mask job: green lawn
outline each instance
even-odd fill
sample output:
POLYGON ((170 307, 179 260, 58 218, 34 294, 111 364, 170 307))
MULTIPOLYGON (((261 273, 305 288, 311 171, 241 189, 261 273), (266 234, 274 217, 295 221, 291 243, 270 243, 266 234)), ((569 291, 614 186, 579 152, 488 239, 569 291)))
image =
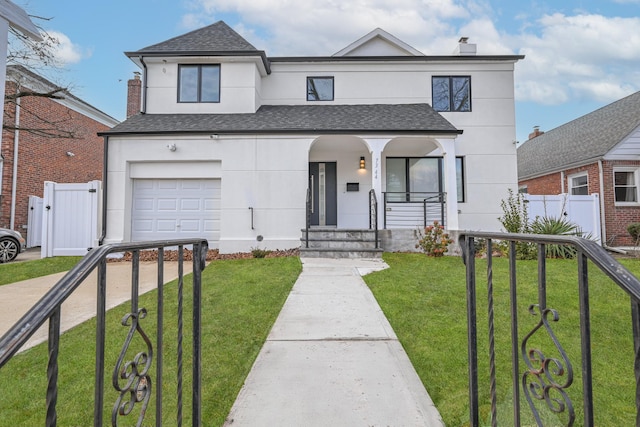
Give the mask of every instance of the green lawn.
MULTIPOLYGON (((206 425, 222 425, 264 341, 301 270, 301 263, 297 257, 213 261, 203 272, 202 397, 202 415, 206 425)), ((64 334, 61 341, 59 376, 58 426, 84 426, 93 424, 93 402, 95 338, 95 321, 89 321, 64 334)), ((17 356, 0 370, 0 426, 31 426, 44 424, 45 412, 46 370, 47 351, 43 344, 17 356)), ((175 396, 177 364, 175 354, 177 331, 177 284, 173 281, 166 289, 164 342, 167 350, 164 354, 165 377, 163 385, 165 396, 163 404, 167 418, 163 420, 163 425, 175 425, 176 401, 175 396)), ((110 311, 107 320, 107 349, 105 409, 105 425, 110 425, 111 408, 117 397, 111 385, 111 375, 128 330, 119 322, 128 311, 129 305, 125 304, 110 311)), ((149 315, 141 321, 142 328, 151 335, 155 330, 156 302, 157 292, 153 291, 141 297, 140 307, 147 308, 149 315)), ((188 391, 191 364, 190 309, 185 312, 185 321, 184 390, 188 391)), ((137 339, 132 343, 128 360, 145 348, 141 340, 137 339)), ((191 403, 186 392, 184 407, 185 425, 189 425, 191 403)), ((143 425, 153 425, 155 407, 151 404, 143 425)), ((189 307, 192 298, 189 284, 185 283, 185 302, 189 307)), ((130 417, 122 425, 135 425, 130 417)))
MULTIPOLYGON (((387 254, 383 258, 392 268, 371 274, 365 278, 401 341, 447 426, 463 426, 468 424, 468 381, 465 271, 461 259, 456 257, 430 258, 420 254, 387 254)), ((590 281, 595 419, 598 426, 635 425, 635 387, 629 298, 607 278, 590 265, 589 276, 590 281)), ((574 364, 574 384, 568 393, 576 408, 576 425, 582 425, 582 390, 579 335, 579 315, 577 295, 577 269, 574 260, 548 260, 548 307, 558 309, 561 321, 552 323, 553 330, 574 364)), ((500 425, 512 425, 512 399, 510 369, 510 318, 508 294, 508 263, 506 259, 495 259, 493 267, 496 329, 496 342, 500 425)), ((489 405, 486 261, 477 259, 478 285, 478 324, 481 415, 488 423, 489 405)), ((521 340, 539 320, 527 312, 528 305, 537 303, 536 283, 537 267, 536 261, 518 261, 518 275, 519 335, 521 340)), ((555 356, 547 334, 539 332, 534 336, 534 346, 545 349, 549 356, 555 356)), ((625 260, 624 264, 636 275, 640 274, 640 260, 625 260)), ((546 414, 548 425, 561 425, 567 417, 546 414)), ((530 420, 523 417, 523 425, 536 425, 530 420)), ((522 398, 523 412, 528 412, 527 402, 522 398)))
POLYGON ((53 257, 30 261, 6 263, 0 264, 0 285, 3 285, 42 276, 67 271, 78 263, 81 257, 73 256, 67 257, 53 257))
MULTIPOLYGON (((467 348, 465 271, 461 259, 456 257, 429 258, 421 254, 386 254, 383 258, 392 268, 364 276, 400 339, 421 378, 448 426, 465 426, 468 422, 467 348)), ((208 426, 222 424, 301 268, 298 257, 213 261, 203 272, 203 416, 208 426)), ((594 391, 596 426, 634 425, 635 413, 634 398, 635 388, 629 300, 608 278, 591 268, 589 273, 593 338, 594 391)), ((62 341, 58 406, 58 426, 88 425, 92 423, 94 323, 90 321, 65 334, 62 341)), ((43 424, 46 381, 46 347, 38 346, 15 358, 0 371, 0 426, 29 426, 43 424)), ((552 326, 573 363, 576 376, 569 394, 577 408, 577 425, 582 425, 578 322, 576 265, 574 261, 548 260, 548 306, 559 310, 560 320, 552 326)), ((499 411, 500 425, 510 425, 511 409, 508 288, 507 259, 495 259, 494 273, 499 411)), ((488 398, 486 263, 478 259, 478 313, 480 349, 481 414, 486 421, 490 409, 488 398)), ((108 314, 105 420, 106 425, 116 395, 111 385, 111 372, 128 330, 119 323, 128 308, 127 303, 108 314)), ((521 261, 518 265, 518 289, 520 338, 538 322, 525 310, 530 303, 536 303, 536 261, 521 261)), ((164 410, 168 414, 175 414, 175 358, 173 350, 165 354, 164 410)), ((165 332, 165 345, 169 351, 176 347, 176 286, 175 282, 167 287, 165 313, 170 318, 165 332)), ((155 329, 156 292, 143 296, 140 306, 148 308, 149 316, 141 322, 147 332, 155 329)), ((640 260, 625 260, 625 265, 636 275, 640 274, 640 260)), ((190 365, 190 338, 186 335, 185 373, 188 377, 190 365)), ((544 334, 537 334, 535 345, 546 349, 549 343, 544 334)), ((144 348, 139 339, 131 346, 136 353, 144 348)), ((185 420, 189 419, 190 400, 185 399, 185 420)), ((0 265, 0 276, 4 274, 14 264, 0 265)), ((152 404, 145 420, 152 423, 154 409, 152 404)), ((172 415, 167 415, 164 425, 176 425, 172 415)), ((189 285, 184 301, 190 301, 189 285)), ((551 426, 558 418, 549 416, 551 426)), ((522 406, 526 411, 527 405, 523 398, 522 406)), ((191 385, 187 378, 185 390, 191 385)))

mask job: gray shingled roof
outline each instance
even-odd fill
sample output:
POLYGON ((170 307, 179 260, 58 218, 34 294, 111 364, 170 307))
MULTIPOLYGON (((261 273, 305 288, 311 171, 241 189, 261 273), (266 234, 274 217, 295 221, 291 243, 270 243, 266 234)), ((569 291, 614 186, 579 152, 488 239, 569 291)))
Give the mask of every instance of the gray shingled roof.
POLYGON ((615 146, 632 133, 640 124, 640 91, 547 132, 524 143, 517 150, 519 180, 527 179, 599 160, 615 146))
POLYGON ((131 117, 102 135, 127 134, 196 133, 232 133, 236 134, 249 133, 377 133, 383 132, 400 133, 436 133, 455 134, 462 133, 427 104, 407 104, 397 105, 378 104, 374 105, 329 105, 261 106, 256 113, 236 114, 139 114, 131 117))
POLYGON ((141 49, 135 52, 127 53, 127 55, 170 52, 224 52, 229 51, 236 52, 245 51, 255 53, 259 51, 224 22, 220 21, 213 24, 173 38, 141 49))

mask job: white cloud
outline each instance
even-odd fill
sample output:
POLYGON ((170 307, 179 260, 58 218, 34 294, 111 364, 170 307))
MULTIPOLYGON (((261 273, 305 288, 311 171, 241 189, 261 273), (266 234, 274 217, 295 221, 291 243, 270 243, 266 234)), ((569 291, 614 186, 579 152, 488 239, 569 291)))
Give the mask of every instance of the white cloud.
POLYGON ((585 15, 567 16, 560 14, 542 16, 537 22, 537 33, 524 33, 515 38, 514 43, 521 46, 519 53, 526 55, 526 59, 517 65, 516 82, 517 98, 522 101, 531 101, 550 105, 563 103, 570 99, 575 101, 586 100, 593 100, 601 102, 611 102, 640 89, 640 83, 637 79, 637 64, 640 59, 640 36, 636 30, 640 24, 640 18, 610 18, 599 15, 585 15))
MULTIPOLYGON (((518 100, 550 105, 583 100, 611 102, 640 89, 640 72, 636 71, 640 57, 640 18, 623 18, 576 12, 572 15, 558 13, 538 14, 522 10, 492 9, 488 0, 354 0, 191 0, 192 14, 184 16, 183 25, 193 29, 236 14, 240 16, 240 23, 227 22, 256 47, 265 50, 268 56, 311 55, 331 55, 378 27, 382 28, 427 55, 446 55, 452 53, 460 36, 466 36, 477 45, 479 55, 525 54, 526 58, 516 64, 516 96, 518 100), (522 23, 521 29, 508 31, 496 27, 498 20, 522 23)), ((612 0, 621 3, 640 3, 640 0, 612 0)))
POLYGON ((85 49, 71 41, 69 37, 62 33, 55 31, 48 31, 48 34, 59 43, 53 48, 54 55, 57 62, 59 62, 62 66, 79 62, 83 59, 90 57, 92 53, 89 49, 85 49))

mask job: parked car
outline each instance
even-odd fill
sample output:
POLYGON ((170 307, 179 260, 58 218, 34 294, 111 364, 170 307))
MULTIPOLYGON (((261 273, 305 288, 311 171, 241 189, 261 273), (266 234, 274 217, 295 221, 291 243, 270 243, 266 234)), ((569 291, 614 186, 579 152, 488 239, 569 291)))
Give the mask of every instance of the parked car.
POLYGON ((0 263, 8 262, 14 260, 17 256, 20 253, 26 249, 26 241, 19 232, 4 228, 0 228, 0 263))

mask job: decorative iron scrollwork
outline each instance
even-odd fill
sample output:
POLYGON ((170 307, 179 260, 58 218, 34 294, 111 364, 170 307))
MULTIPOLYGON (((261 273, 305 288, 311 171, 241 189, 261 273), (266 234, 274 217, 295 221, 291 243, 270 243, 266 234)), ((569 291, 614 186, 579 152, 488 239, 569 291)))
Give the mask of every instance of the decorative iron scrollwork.
POLYGON ((534 400, 544 401, 547 407, 554 413, 568 413, 568 426, 573 425, 575 418, 575 411, 572 403, 565 390, 573 384, 573 369, 566 353, 551 328, 549 321, 557 322, 559 318, 558 312, 553 309, 541 309, 539 304, 529 306, 529 311, 532 315, 541 317, 539 322, 523 340, 521 346, 521 353, 528 370, 522 374, 522 386, 527 400, 538 425, 542 425, 539 413, 534 404, 534 400), (543 326, 560 354, 560 358, 548 357, 540 349, 528 348, 527 341, 543 326))
POLYGON ((130 414, 138 403, 142 403, 139 416, 136 425, 141 426, 151 395, 151 379, 148 374, 152 363, 153 350, 151 341, 140 326, 140 320, 146 318, 147 310, 143 308, 136 313, 130 313, 124 316, 121 322, 123 326, 129 326, 129 332, 122 349, 112 376, 113 386, 120 394, 114 405, 112 413, 112 425, 117 426, 118 416, 126 416, 130 414), (125 358, 136 332, 140 335, 146 344, 147 349, 136 354, 131 360, 125 362, 125 358))

